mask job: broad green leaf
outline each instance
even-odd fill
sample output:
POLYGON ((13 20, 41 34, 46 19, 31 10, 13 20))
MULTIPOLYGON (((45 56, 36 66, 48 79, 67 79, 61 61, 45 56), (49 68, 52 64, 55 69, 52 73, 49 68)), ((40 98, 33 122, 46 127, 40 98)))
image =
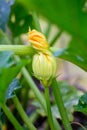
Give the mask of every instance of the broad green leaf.
POLYGON ((13 52, 7 51, 1 51, 0 54, 0 68, 9 67, 13 65, 14 63, 13 56, 13 52))
POLYGON ((20 0, 15 0, 21 3, 28 11, 31 9, 33 9, 36 13, 36 11, 38 12, 49 20, 53 23, 54 23, 63 30, 66 31, 72 35, 73 39, 70 44, 69 48, 63 51, 63 53, 61 53, 60 57, 69 61, 77 65, 83 69, 87 71, 87 54, 86 50, 87 46, 87 11, 84 10, 85 2, 87 1, 83 0, 49 0, 24 0, 26 1, 20 0))
POLYGON ((77 39, 72 39, 69 44, 68 48, 67 48, 63 50, 58 49, 58 51, 56 51, 53 53, 55 57, 56 56, 57 56, 68 61, 73 63, 77 65, 86 71, 87 71, 87 54, 86 47, 87 49, 87 44, 77 39))
POLYGON ((59 82, 58 80, 58 83, 61 93, 62 94, 64 103, 67 109, 68 112, 68 110, 71 111, 71 114, 74 110, 73 106, 76 104, 77 104, 78 101, 81 94, 81 92, 79 91, 73 86, 69 84, 65 81, 61 81, 59 82))
POLYGON ((69 32, 75 36, 81 37, 82 39, 87 40, 87 31, 86 27, 87 23, 87 13, 84 11, 83 10, 85 4, 85 0, 61 0, 63 1, 59 0, 37 0, 39 1, 35 0, 15 0, 23 4, 27 10, 33 9, 34 10, 39 12, 46 17, 51 21, 56 24, 63 29, 69 32))
POLYGON ((10 12, 10 8, 11 6, 14 2, 14 0, 0 0, 0 28, 5 31, 8 20, 10 12))
POLYGON ((21 88, 21 86, 18 79, 16 77, 15 80, 14 78, 8 87, 6 93, 6 100, 12 98, 14 95, 15 97, 14 91, 21 88))
POLYGON ((20 70, 22 66, 23 65, 17 65, 19 66, 8 68, 0 68, 0 103, 6 102, 5 101, 5 97, 7 89, 9 85, 13 79, 13 77, 14 79, 20 70))
POLYGON ((84 112, 82 113, 87 114, 87 91, 85 94, 81 96, 78 103, 75 107, 75 111, 84 112))
POLYGON ((27 33, 30 25, 32 25, 32 14, 31 16, 27 10, 26 12, 26 10, 23 6, 23 5, 17 3, 16 2, 12 8, 11 15, 10 14, 9 24, 8 24, 12 32, 13 36, 17 36, 24 33, 27 33))
POLYGON ((5 33, 1 30, 0 31, 0 44, 11 44, 10 40, 8 38, 5 33))

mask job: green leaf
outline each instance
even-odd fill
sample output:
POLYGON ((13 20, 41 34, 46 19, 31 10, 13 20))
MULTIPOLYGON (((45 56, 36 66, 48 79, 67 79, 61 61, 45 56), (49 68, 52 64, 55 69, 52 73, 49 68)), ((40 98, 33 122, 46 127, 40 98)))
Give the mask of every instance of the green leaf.
POLYGON ((87 44, 83 42, 78 40, 79 39, 72 39, 69 44, 68 48, 64 49, 65 50, 60 50, 56 51, 53 53, 55 57, 56 56, 57 56, 68 61, 73 63, 77 65, 86 71, 87 71, 87 51, 86 53, 87 44))
POLYGON ((6 94, 6 100, 12 98, 14 95, 15 97, 14 91, 21 88, 21 86, 18 79, 16 77, 15 80, 14 78, 7 89, 6 94))
MULTIPOLYGON (((54 116, 58 119, 59 118, 60 120, 61 117, 58 109, 55 103, 52 107, 52 111, 54 116)), ((73 121, 74 117, 73 116, 73 112, 68 109, 67 111, 70 111, 66 113, 68 113, 69 120, 72 121, 73 121)), ((66 107, 66 109, 67 109, 67 108, 66 107)))
POLYGON ((13 77, 14 79, 20 70, 22 66, 23 65, 17 65, 19 66, 8 68, 0 68, 0 103, 6 102, 5 101, 5 97, 7 89, 10 83, 13 79, 13 77))
POLYGON ((21 4, 15 3, 13 7, 12 6, 11 16, 10 14, 9 24, 8 24, 12 32, 13 36, 17 36, 24 33, 27 33, 30 25, 32 25, 32 15, 28 14, 30 13, 26 11, 26 10, 21 4))
POLYGON ((10 12, 10 8, 11 6, 14 2, 14 0, 8 0, 10 1, 6 0, 0 0, 0 28, 5 31, 8 20, 10 12))
POLYGON ((7 51, 1 51, 0 54, 0 68, 9 67, 13 65, 14 63, 13 56, 13 52, 7 51))
POLYGON ((22 3, 27 10, 34 9, 34 10, 39 12, 46 17, 51 21, 56 24, 63 29, 69 32, 75 36, 81 37, 86 40, 87 40, 87 29, 85 28, 87 24, 87 13, 84 11, 83 10, 85 2, 85 0, 61 0, 63 1, 57 0, 37 0, 39 1, 35 0, 16 0, 21 3, 22 3))
POLYGON ((71 62, 77 65, 83 69, 87 71, 87 50, 86 52, 87 44, 87 11, 84 10, 85 2, 85 0, 61 0, 63 1, 59 0, 25 0, 26 1, 20 0, 16 0, 19 2, 28 10, 33 9, 35 11, 39 12, 49 20, 54 23, 63 30, 68 32, 72 35, 73 39, 70 44, 69 48, 63 51, 63 53, 61 53, 60 58, 62 58, 71 62))
POLYGON ((61 81, 59 82, 58 80, 58 83, 61 93, 63 96, 63 100, 67 109, 69 108, 69 110, 73 111, 74 110, 73 107, 78 101, 79 98, 81 93, 79 92, 81 91, 79 91, 73 86, 69 84, 65 81, 61 81), (71 108, 72 108, 72 109, 71 110, 71 108))
POLYGON ((81 96, 78 103, 75 107, 75 111, 84 112, 82 113, 87 114, 87 91, 85 94, 81 96))

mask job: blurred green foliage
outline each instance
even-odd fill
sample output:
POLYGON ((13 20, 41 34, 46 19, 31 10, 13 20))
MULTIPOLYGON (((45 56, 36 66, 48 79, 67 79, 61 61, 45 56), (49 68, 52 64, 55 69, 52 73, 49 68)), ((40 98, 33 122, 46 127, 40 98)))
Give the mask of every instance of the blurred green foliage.
POLYGON ((87 39, 87 31, 86 27, 87 21, 87 14, 83 9, 85 5, 85 0, 70 0, 72 1, 68 0, 62 0, 64 1, 56 0, 43 0, 45 1, 41 0, 37 1, 38 0, 15 0, 21 3, 27 10, 28 12, 31 9, 40 13, 49 19, 49 20, 58 25, 58 27, 62 28, 63 30, 68 31, 68 32, 76 37, 77 37, 83 40, 84 41, 86 41, 87 39))
POLYGON ((20 70, 21 66, 14 66, 16 67, 6 68, 0 68, 0 104, 5 102, 5 95, 8 87, 13 78, 15 78, 20 70))
POLYGON ((0 53, 0 68, 6 68, 12 66, 14 63, 14 61, 12 57, 13 57, 13 52, 3 51, 1 52, 0 53), (3 59, 4 59, 4 60, 3 61, 3 59))
POLYGON ((15 77, 9 85, 6 92, 6 100, 14 97, 15 95, 14 91, 16 91, 16 90, 21 88, 21 86, 19 80, 16 78, 15 77))
POLYGON ((23 5, 16 3, 12 6, 12 8, 9 20, 8 25, 10 28, 12 32, 12 35, 15 36, 19 36, 21 34, 27 33, 30 25, 32 26, 32 15, 29 14, 29 12, 27 12, 25 8, 24 9, 23 5))
POLYGON ((55 52, 54 51, 54 55, 61 58, 73 63, 80 67, 84 70, 87 71, 87 54, 86 47, 87 49, 87 44, 86 44, 83 42, 74 38, 69 42, 69 46, 65 49, 60 50, 62 51, 59 50, 55 52))
POLYGON ((75 107, 75 111, 83 112, 83 113, 87 115, 87 92, 81 96, 79 100, 77 105, 75 107))

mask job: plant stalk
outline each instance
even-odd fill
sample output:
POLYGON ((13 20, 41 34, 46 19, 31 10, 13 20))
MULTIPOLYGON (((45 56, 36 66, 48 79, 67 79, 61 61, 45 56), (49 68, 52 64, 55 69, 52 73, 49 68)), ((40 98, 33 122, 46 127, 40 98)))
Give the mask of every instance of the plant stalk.
MULTIPOLYGON (((43 108, 43 110, 47 113, 46 103, 43 96, 38 89, 36 85, 29 74, 29 73, 24 66, 22 69, 22 73, 24 76, 28 84, 33 91, 36 96, 36 97, 40 103, 43 108)), ((53 115, 53 119, 56 129, 57 130, 61 130, 60 126, 55 117, 53 115)))
POLYGON ((33 91, 36 96, 43 107, 43 108, 46 112, 46 104, 44 98, 40 92, 39 91, 37 87, 31 77, 26 69, 26 68, 23 67, 22 70, 22 72, 27 82, 33 91))
MULTIPOLYGON (((22 73, 27 82, 29 86, 33 91, 36 97, 40 103, 43 108, 43 110, 47 113, 46 103, 44 98, 43 95, 42 95, 34 82, 29 73, 25 67, 22 68, 22 73)), ((52 115, 53 117, 54 125, 55 123, 56 130, 61 130, 60 126, 55 117, 52 115)), ((17 56, 15 56, 16 63, 17 62, 21 61, 19 60, 21 59, 17 56)))
POLYGON ((44 87, 45 89, 45 96, 47 108, 47 113, 48 119, 50 126, 51 130, 56 130, 54 124, 52 116, 51 108, 50 101, 49 88, 50 87, 44 87))
POLYGON ((31 47, 27 45, 0 45, 0 51, 13 51, 15 53, 13 54, 20 55, 28 55, 26 54, 33 55, 35 51, 32 47, 31 47))
MULTIPOLYGON (((38 89, 36 85, 32 79, 30 75, 27 71, 25 67, 22 69, 22 72, 24 76, 27 81, 27 82, 31 88, 34 92, 38 100, 42 106, 45 112, 47 112, 46 103, 43 96, 42 95, 38 89)), ((35 13, 32 14, 35 25, 36 29, 41 32, 42 32, 38 18, 37 14, 35 13)), ((56 130, 61 130, 61 128, 55 117, 52 115, 53 116, 53 120, 56 128, 56 130)))
POLYGON ((5 104, 2 104, 1 106, 4 112, 8 118, 9 120, 13 125, 16 130, 23 130, 22 126, 21 126, 13 115, 5 104))
POLYGON ((36 129, 29 118, 28 117, 24 111, 17 97, 18 96, 14 96, 12 99, 14 103, 16 108, 17 108, 18 112, 20 115, 22 119, 25 123, 29 129, 30 130, 36 130, 36 129))
POLYGON ((52 85, 53 89, 54 96, 57 104, 57 106, 59 110, 62 120, 65 130, 72 130, 72 128, 69 122, 68 116, 65 108, 64 105, 62 98, 62 96, 60 90, 58 86, 58 84, 56 80, 57 79, 53 79, 52 85))
MULTIPOLYGON (((46 112, 46 103, 43 96, 40 92, 33 80, 29 73, 25 67, 23 67, 21 71, 23 75, 29 86, 33 91, 38 100, 42 106, 45 112, 46 112)), ((16 63, 17 62, 21 61, 19 60, 21 59, 17 56, 15 56, 16 63)))

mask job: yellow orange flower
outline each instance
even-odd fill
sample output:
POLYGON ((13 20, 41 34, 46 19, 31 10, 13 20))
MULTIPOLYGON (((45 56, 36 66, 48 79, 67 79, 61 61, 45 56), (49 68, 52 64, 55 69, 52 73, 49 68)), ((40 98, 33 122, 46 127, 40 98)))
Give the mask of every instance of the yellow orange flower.
POLYGON ((29 42, 32 44, 33 48, 37 49, 38 50, 43 50, 48 48, 49 46, 47 41, 44 35, 41 33, 35 30, 33 30, 29 31, 28 35, 29 33, 28 38, 29 42))

